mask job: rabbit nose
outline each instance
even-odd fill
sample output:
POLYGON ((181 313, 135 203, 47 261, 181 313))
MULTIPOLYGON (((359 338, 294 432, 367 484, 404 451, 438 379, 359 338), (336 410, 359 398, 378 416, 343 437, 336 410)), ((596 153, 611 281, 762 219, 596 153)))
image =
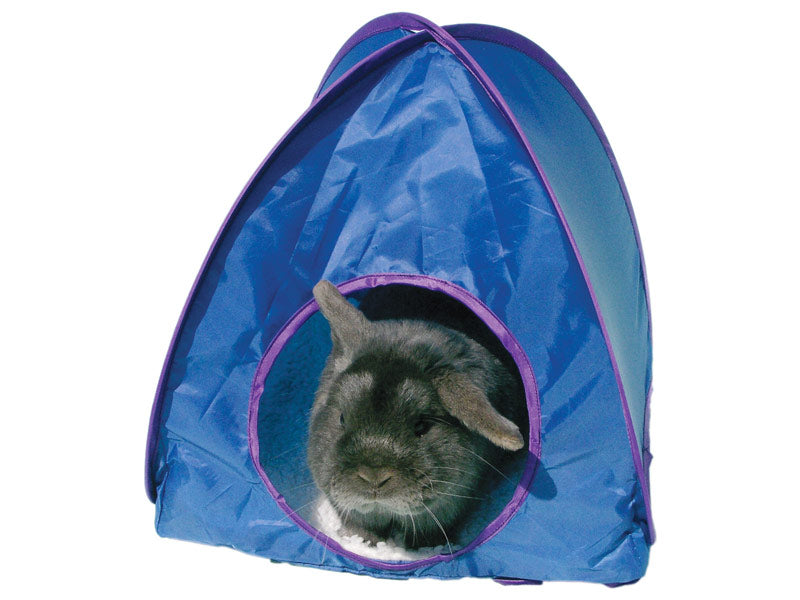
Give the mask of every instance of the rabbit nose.
POLYGON ((357 474, 359 478, 377 488, 379 488, 386 484, 395 474, 392 469, 384 468, 375 468, 362 465, 357 470, 357 474))

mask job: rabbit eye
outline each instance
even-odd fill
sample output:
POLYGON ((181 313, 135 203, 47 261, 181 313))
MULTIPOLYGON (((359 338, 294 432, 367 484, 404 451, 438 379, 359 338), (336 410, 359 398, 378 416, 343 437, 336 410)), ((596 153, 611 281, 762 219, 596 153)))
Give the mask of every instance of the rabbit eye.
POLYGON ((343 413, 340 413, 340 416, 339 421, 341 426, 344 427, 345 423, 345 418, 343 413))
POLYGON ((433 421, 423 418, 421 418, 415 423, 414 428, 414 432, 415 436, 420 437, 427 433, 431 428, 433 424, 433 421))

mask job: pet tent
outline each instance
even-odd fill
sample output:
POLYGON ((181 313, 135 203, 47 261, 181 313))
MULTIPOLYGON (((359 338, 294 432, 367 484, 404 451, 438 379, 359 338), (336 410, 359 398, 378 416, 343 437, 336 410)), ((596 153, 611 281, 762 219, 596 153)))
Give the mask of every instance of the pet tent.
POLYGON ((648 418, 651 354, 647 285, 638 236, 627 192, 606 136, 582 94, 562 69, 539 47, 512 31, 483 25, 437 26, 422 17, 401 13, 382 16, 358 30, 336 55, 308 109, 264 160, 237 200, 206 257, 173 336, 154 401, 147 446, 145 487, 156 508, 156 528, 159 535, 230 547, 278 561, 387 577, 491 577, 507 584, 570 579, 623 585, 644 575, 654 535, 650 508, 648 418), (491 502, 479 509, 466 536, 454 547, 416 558, 378 558, 353 550, 315 526, 304 507, 313 495, 305 463, 307 413, 331 341, 310 290, 321 279, 331 280, 354 304, 392 302, 393 291, 418 291, 454 303, 490 333, 517 370, 525 390, 529 424, 527 452, 491 502))

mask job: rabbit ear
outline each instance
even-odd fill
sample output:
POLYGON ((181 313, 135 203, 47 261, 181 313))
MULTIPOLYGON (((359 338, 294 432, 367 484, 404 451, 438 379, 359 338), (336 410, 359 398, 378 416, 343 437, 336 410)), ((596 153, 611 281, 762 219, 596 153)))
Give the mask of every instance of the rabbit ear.
POLYGON ((326 280, 322 280, 314 286, 313 293, 322 313, 329 323, 335 352, 340 353, 354 349, 364 338, 370 329, 371 323, 364 315, 343 296, 333 284, 326 280))
POLYGON ((524 445, 524 439, 517 426, 498 412, 491 404, 484 393, 464 374, 456 372, 449 372, 435 379, 435 387, 447 411, 461 422, 467 428, 480 434, 497 446, 512 451, 521 449, 524 445))

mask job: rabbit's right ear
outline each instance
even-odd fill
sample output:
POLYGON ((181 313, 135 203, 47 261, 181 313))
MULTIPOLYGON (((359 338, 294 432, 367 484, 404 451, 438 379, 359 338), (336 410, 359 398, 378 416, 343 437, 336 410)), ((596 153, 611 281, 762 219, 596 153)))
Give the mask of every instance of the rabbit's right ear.
POLYGON ((499 413, 488 400, 484 392, 475 385, 469 377, 462 373, 449 371, 435 378, 434 384, 445 409, 469 429, 478 433, 500 448, 512 451, 516 451, 524 447, 524 439, 517 425, 499 413))
POLYGON ((364 314, 348 301, 333 284, 326 280, 322 280, 313 287, 313 294, 323 315, 330 325, 334 354, 346 354, 357 347, 369 333, 371 324, 364 314))

